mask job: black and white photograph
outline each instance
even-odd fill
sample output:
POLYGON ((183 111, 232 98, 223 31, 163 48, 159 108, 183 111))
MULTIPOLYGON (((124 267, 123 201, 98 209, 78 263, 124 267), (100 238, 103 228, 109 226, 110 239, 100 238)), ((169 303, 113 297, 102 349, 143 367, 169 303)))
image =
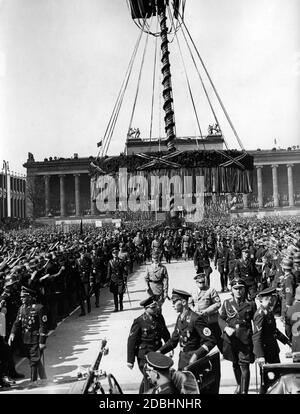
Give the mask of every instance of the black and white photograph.
POLYGON ((98 395, 95 407, 135 413, 138 408, 160 408, 199 409, 237 394, 264 394, 300 394, 300 0, 0 0, 0 398, 18 395, 98 395))

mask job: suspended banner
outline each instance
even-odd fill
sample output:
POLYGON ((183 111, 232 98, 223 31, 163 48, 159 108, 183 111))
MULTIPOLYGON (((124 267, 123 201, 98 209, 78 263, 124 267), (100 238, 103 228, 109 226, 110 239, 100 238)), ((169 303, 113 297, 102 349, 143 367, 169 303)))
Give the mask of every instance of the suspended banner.
POLYGON ((161 12, 165 10, 167 6, 171 6, 173 10, 174 16, 177 20, 180 12, 180 8, 182 4, 182 13, 183 13, 185 2, 185 0, 143 0, 129 0, 131 15, 133 19, 146 19, 161 13, 161 12))

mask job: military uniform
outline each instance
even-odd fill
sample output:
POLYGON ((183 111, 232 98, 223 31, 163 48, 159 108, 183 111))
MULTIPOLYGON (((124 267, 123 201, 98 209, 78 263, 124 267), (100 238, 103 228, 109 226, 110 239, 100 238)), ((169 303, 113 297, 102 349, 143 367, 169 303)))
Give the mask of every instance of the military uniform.
POLYGON ((169 341, 165 345, 160 348, 160 352, 164 354, 170 351, 180 344, 180 349, 178 369, 182 370, 189 365, 189 362, 193 354, 196 354, 198 359, 206 355, 216 344, 216 339, 207 325, 204 317, 200 316, 190 309, 188 310, 182 319, 180 314, 177 319, 174 331, 169 341))
POLYGON ((228 249, 227 255, 228 269, 228 276, 229 282, 231 282, 235 276, 235 271, 236 265, 238 261, 240 258, 240 250, 239 248, 235 246, 228 249))
POLYGON ((189 235, 185 234, 182 238, 182 244, 181 248, 184 260, 187 260, 189 255, 190 243, 191 242, 190 237, 189 235))
POLYGON ((224 358, 236 363, 248 363, 253 362, 252 329, 251 321, 252 321, 256 308, 255 302, 245 300, 238 303, 233 297, 228 299, 225 299, 221 307, 219 315, 219 324, 222 332, 227 325, 235 330, 235 333, 230 337, 223 331, 223 338, 224 342, 223 351, 224 358))
MULTIPOLYGON (((233 363, 233 369, 238 387, 237 388, 236 393, 248 393, 250 377, 249 364, 254 362, 252 335, 252 320, 256 310, 256 304, 252 301, 250 302, 244 299, 237 301, 233 298, 225 299, 221 307, 219 317, 219 325, 223 334, 223 357, 233 363), (234 333, 230 336, 225 332, 226 326, 234 329, 234 333)), ((241 279, 234 279, 232 282, 232 288, 242 287, 246 287, 245 282, 241 279)))
POLYGON ((292 351, 295 356, 295 360, 300 363, 300 286, 296 290, 295 301, 293 305, 288 308, 285 317, 285 328, 286 334, 292 343, 292 351))
POLYGON ((80 294, 80 299, 81 315, 85 315, 85 306, 84 304, 86 299, 87 307, 87 312, 90 313, 91 309, 90 295, 92 278, 92 260, 89 254, 85 254, 80 258, 78 260, 78 266, 80 274, 81 285, 80 294))
POLYGON ((150 316, 145 311, 142 315, 135 319, 132 325, 128 339, 127 350, 127 362, 133 364, 136 356, 140 370, 142 373, 145 362, 145 356, 151 351, 157 351, 162 345, 162 339, 166 342, 170 339, 170 334, 166 326, 165 320, 161 314, 154 316, 150 316))
POLYGON ((228 248, 225 246, 218 246, 216 250, 214 262, 215 266, 218 270, 220 274, 220 279, 222 292, 223 292, 227 289, 228 277, 228 248))
POLYGON ((165 266, 160 263, 152 263, 147 269, 145 279, 148 289, 147 293, 150 295, 154 295, 159 304, 162 305, 168 295, 168 289, 169 281, 167 269, 165 266))
POLYGON ((125 292, 126 288, 127 278, 127 273, 124 262, 117 257, 109 261, 108 265, 107 274, 107 279, 109 284, 110 292, 114 294, 114 299, 115 311, 118 311, 118 306, 120 303, 120 310, 123 310, 123 296, 125 292))
POLYGON ((282 309, 281 314, 284 318, 288 307, 292 305, 294 300, 295 292, 295 281, 294 276, 292 272, 288 272, 290 273, 285 273, 281 281, 282 309))
POLYGON ((203 289, 196 288, 192 293, 193 311, 198 314, 205 313, 201 316, 206 316, 208 327, 211 329, 216 339, 218 347, 221 353, 223 350, 223 341, 221 337, 221 333, 220 328, 218 322, 218 310, 221 306, 221 301, 219 296, 216 290, 207 286, 203 289))
POLYGON ((253 262, 250 258, 246 258, 248 259, 241 259, 237 261, 235 268, 235 276, 236 278, 240 278, 245 281, 249 296, 252 301, 256 296, 257 292, 257 271, 253 262))
POLYGON ((47 317, 44 306, 33 303, 26 305, 22 305, 19 310, 11 331, 11 335, 21 334, 23 348, 25 355, 30 361, 31 373, 31 380, 36 382, 38 373, 41 379, 46 379, 44 368, 41 362, 41 357, 40 344, 43 345, 46 343, 47 335, 47 317))
POLYGON ((168 238, 164 241, 163 245, 164 253, 165 259, 166 257, 166 262, 169 263, 171 262, 172 250, 172 244, 170 238, 168 238))
POLYGON ((195 251, 194 256, 194 265, 196 269, 197 273, 203 272, 205 273, 206 281, 206 285, 210 287, 210 275, 212 272, 212 270, 210 266, 209 254, 208 250, 204 247, 198 246, 195 251))
POLYGON ((277 331, 275 318, 273 313, 269 310, 260 307, 256 312, 254 316, 253 322, 254 326, 253 335, 253 348, 255 357, 258 358, 264 357, 266 362, 270 364, 275 363, 280 363, 279 355, 280 351, 277 341, 276 336, 277 331))
POLYGON ((148 389, 144 389, 144 394, 153 394, 157 395, 164 394, 174 394, 178 393, 172 378, 174 375, 174 371, 170 369, 173 364, 173 360, 166 356, 159 353, 153 352, 149 352, 146 356, 147 365, 145 366, 144 379, 148 389), (153 369, 155 372, 155 379, 150 377, 153 369), (147 378, 147 371, 149 366, 151 371, 150 370, 149 378, 147 378))

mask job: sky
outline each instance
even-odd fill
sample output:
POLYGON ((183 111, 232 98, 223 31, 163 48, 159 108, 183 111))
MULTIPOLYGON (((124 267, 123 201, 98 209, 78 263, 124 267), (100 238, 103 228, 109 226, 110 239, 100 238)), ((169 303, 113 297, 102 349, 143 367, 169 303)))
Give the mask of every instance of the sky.
MULTIPOLYGON (((22 165, 31 151, 37 161, 52 156, 69 158, 76 152, 81 157, 98 155, 97 142, 103 137, 140 30, 132 20, 125 0, 0 0, 0 160, 9 161, 11 171, 26 172, 22 165)), ((275 139, 281 148, 300 144, 300 0, 186 0, 185 22, 214 82, 245 149, 273 148, 275 139)), ((171 36, 170 54, 174 92, 174 104, 178 136, 195 135, 198 130, 187 89, 184 69, 175 37, 171 36)), ((149 137, 155 39, 150 35, 132 126, 141 129, 141 137, 149 137)), ((140 63, 146 38, 144 34, 108 154, 119 154, 124 148, 136 89, 140 63)), ((183 40, 178 32, 178 38, 193 91, 203 135, 213 121, 195 70, 183 40)), ((230 148, 239 147, 218 106, 215 97, 211 97, 230 148)), ((162 110, 154 112, 153 134, 158 137, 162 135, 162 110)), ((159 109, 162 104, 157 81, 154 95, 159 109)))

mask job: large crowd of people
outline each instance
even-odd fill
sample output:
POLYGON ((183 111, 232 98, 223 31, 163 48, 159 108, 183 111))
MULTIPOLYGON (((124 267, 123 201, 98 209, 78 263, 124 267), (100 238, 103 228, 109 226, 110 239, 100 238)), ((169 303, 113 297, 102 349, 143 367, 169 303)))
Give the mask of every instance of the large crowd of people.
POLYGON ((173 260, 193 260, 196 274, 205 274, 205 283, 209 288, 211 267, 215 266, 219 271, 222 292, 232 289, 232 280, 243 279, 247 292, 247 300, 254 300, 259 293, 269 288, 275 288, 281 298, 275 306, 275 312, 284 319, 287 307, 293 304, 296 288, 300 283, 300 224, 297 218, 240 218, 229 221, 220 217, 212 219, 206 219, 196 225, 177 228, 170 227, 147 220, 136 222, 127 222, 120 228, 107 227, 97 228, 88 225, 68 227, 68 232, 62 232, 60 228, 52 227, 19 229, 2 232, 0 250, 0 314, 5 315, 5 332, 0 330, 0 386, 8 386, 20 375, 15 371, 14 361, 17 354, 22 352, 22 336, 14 338, 13 343, 9 338, 19 313, 23 297, 31 294, 34 299, 33 303, 42 304, 47 316, 47 331, 52 330, 79 305, 83 317, 91 311, 91 298, 94 294, 96 307, 101 306, 100 291, 103 286, 109 285, 115 300, 115 311, 122 311, 122 296, 125 288, 114 275, 114 271, 121 275, 125 281, 136 265, 153 260, 153 253, 156 262, 165 259, 168 264, 173 260))

